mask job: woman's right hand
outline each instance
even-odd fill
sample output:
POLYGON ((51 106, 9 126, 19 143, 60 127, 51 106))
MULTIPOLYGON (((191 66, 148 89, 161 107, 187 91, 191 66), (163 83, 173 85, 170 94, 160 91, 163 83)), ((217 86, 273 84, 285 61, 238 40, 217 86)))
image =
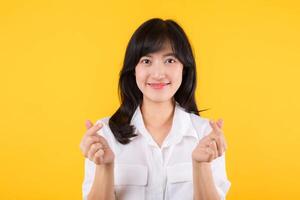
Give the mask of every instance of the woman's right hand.
POLYGON ((80 143, 80 148, 84 156, 95 163, 97 165, 109 164, 114 162, 114 154, 110 147, 109 147, 108 143, 104 137, 96 133, 102 128, 103 124, 100 123, 93 125, 91 121, 87 119, 86 124, 86 126, 87 130, 80 143))

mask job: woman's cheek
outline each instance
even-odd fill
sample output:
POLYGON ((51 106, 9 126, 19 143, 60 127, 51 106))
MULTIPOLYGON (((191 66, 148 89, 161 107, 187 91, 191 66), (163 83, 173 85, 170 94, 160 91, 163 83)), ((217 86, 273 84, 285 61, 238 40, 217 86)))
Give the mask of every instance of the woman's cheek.
POLYGON ((140 71, 136 70, 136 82, 138 87, 141 91, 143 94, 146 89, 147 87, 147 73, 144 71, 140 71))
POLYGON ((182 65, 176 65, 175 69, 177 70, 172 70, 173 76, 172 76, 174 79, 175 80, 180 83, 181 83, 182 79, 183 67, 182 65))

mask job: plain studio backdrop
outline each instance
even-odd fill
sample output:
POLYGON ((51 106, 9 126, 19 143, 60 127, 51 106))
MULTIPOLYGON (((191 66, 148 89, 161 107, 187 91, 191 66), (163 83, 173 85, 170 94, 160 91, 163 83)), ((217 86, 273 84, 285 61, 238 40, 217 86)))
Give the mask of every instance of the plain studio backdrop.
POLYGON ((300 138, 299 129, 300 95, 299 91, 300 81, 300 4, 295 1, 261 1, 213 1, 209 0, 197 1, 93 1, 0 1, 0 90, 1 94, 0 159, 0 199, 11 200, 50 200, 81 199, 81 186, 83 179, 83 157, 79 148, 80 141, 85 132, 85 119, 94 121, 112 114, 119 105, 117 90, 118 75, 121 68, 126 46, 134 30, 143 22, 153 17, 168 18, 174 19, 184 28, 192 44, 197 63, 198 81, 196 97, 200 109, 211 108, 207 111, 200 114, 204 117, 215 119, 222 117, 224 121, 224 131, 228 144, 226 165, 229 179, 232 185, 228 194, 228 200, 300 199, 299 183, 300 175, 300 138))

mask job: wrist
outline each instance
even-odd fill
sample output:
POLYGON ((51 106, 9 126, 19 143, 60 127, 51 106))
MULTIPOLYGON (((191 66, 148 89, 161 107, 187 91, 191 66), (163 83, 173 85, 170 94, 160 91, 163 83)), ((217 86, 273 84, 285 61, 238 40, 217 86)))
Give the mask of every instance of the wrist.
POLYGON ((210 162, 206 162, 200 161, 201 162, 194 160, 192 162, 193 166, 198 167, 210 167, 210 162))
POLYGON ((106 164, 98 164, 97 163, 96 168, 101 169, 109 169, 114 167, 114 162, 106 164))

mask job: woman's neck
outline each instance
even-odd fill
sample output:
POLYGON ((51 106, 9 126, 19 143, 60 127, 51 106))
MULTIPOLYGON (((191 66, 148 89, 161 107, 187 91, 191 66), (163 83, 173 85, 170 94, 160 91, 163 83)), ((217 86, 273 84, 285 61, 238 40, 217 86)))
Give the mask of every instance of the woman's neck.
POLYGON ((148 127, 159 128, 166 125, 170 125, 172 122, 175 106, 175 101, 173 100, 168 101, 159 103, 147 100, 144 99, 141 105, 141 110, 145 126, 148 127))

